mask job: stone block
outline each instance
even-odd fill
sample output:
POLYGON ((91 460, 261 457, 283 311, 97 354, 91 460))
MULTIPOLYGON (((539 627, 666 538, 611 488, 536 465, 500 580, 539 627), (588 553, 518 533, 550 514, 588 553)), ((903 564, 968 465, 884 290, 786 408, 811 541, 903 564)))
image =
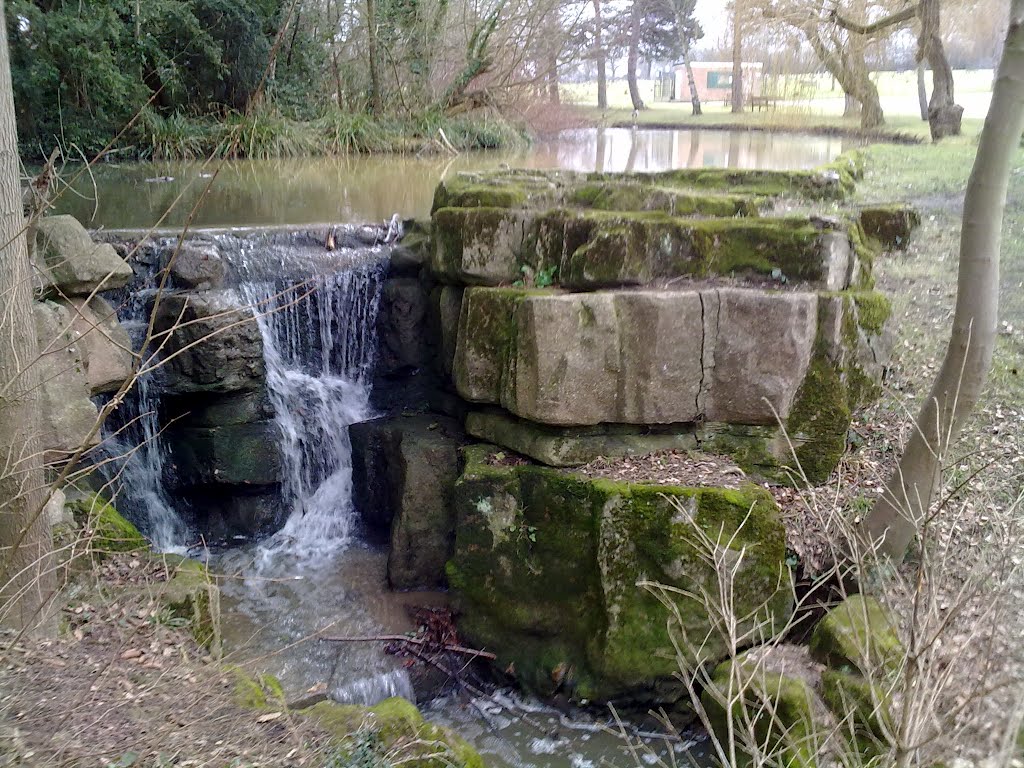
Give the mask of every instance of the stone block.
POLYGON ((866 234, 878 240, 884 248, 891 250, 898 249, 906 251, 912 232, 921 225, 921 215, 913 206, 906 204, 893 204, 884 206, 874 206, 862 209, 860 217, 861 224, 866 234))
POLYGON ((175 255, 173 247, 167 257, 170 264, 170 270, 175 286, 186 289, 207 290, 221 287, 227 272, 227 265, 215 244, 198 241, 190 241, 182 244, 175 255))
POLYGON ((72 330, 73 318, 68 307, 47 301, 34 303, 33 308, 36 332, 39 343, 40 357, 34 365, 38 367, 40 426, 39 443, 48 459, 55 460, 68 456, 80 448, 99 444, 99 429, 90 437, 98 418, 98 409, 92 401, 88 377, 88 360, 86 347, 72 330))
POLYGON ((267 421, 212 427, 170 428, 165 434, 178 483, 184 486, 195 486, 215 484, 228 485, 272 485, 281 481, 282 459, 279 448, 280 436, 276 421, 267 421))
POLYGON ((131 341, 126 330, 119 322, 115 309, 102 297, 96 295, 90 299, 75 297, 65 300, 72 318, 72 332, 77 335, 85 350, 87 362, 87 378, 92 394, 115 392, 132 374, 133 361, 131 341))
POLYGON ((163 334, 169 333, 170 337, 165 346, 165 356, 171 358, 162 367, 165 377, 165 391, 172 393, 211 392, 229 392, 258 389, 264 385, 265 377, 262 336, 251 308, 230 291, 203 291, 165 295, 160 299, 155 327, 158 343, 163 341, 163 334))
POLYGON ((739 289, 718 289, 717 330, 712 344, 714 358, 707 395, 706 416, 707 421, 754 425, 773 424, 788 417, 811 360, 817 333, 817 296, 812 293, 787 293, 775 294, 739 289))
MULTIPOLYGON (((713 537, 723 535, 737 556, 744 551, 735 606, 740 616, 757 611, 770 631, 783 629, 793 605, 785 579, 785 535, 776 505, 766 491, 750 484, 738 490, 639 485, 584 478, 564 471, 512 462, 491 446, 471 446, 464 450, 465 469, 453 492, 457 517, 455 552, 447 568, 461 614, 460 628, 471 642, 496 652, 501 668, 511 664, 523 685, 545 694, 558 687, 574 698, 651 704, 676 700, 684 693, 675 677, 679 670, 667 625, 669 613, 656 597, 636 584, 642 578, 685 589, 696 583, 711 585, 715 576, 697 554, 696 525, 713 537)), ((704 662, 717 663, 728 654, 727 642, 712 631, 709 617, 696 602, 675 594, 690 637, 708 639, 699 655, 704 662)))
POLYGON ((687 425, 680 425, 678 429, 657 432, 645 427, 632 427, 628 425, 604 425, 594 428, 557 428, 522 420, 501 412, 488 411, 467 414, 466 431, 472 436, 529 457, 543 464, 554 467, 570 467, 579 466, 603 457, 643 456, 662 451, 694 450, 699 446, 695 431, 687 425))
POLYGON ((451 505, 451 493, 458 475, 458 450, 462 435, 461 429, 452 420, 430 415, 417 415, 382 419, 355 425, 350 430, 353 448, 353 483, 355 504, 365 522, 377 529, 390 529, 389 582, 396 589, 433 588, 445 583, 444 565, 451 555, 454 533, 454 515, 451 505))
POLYGON ((429 298, 423 282, 415 278, 393 278, 385 281, 382 290, 380 307, 377 320, 379 347, 377 369, 380 374, 389 375, 423 366, 431 359, 433 351, 428 332, 427 317, 429 298))
POLYGON ((104 291, 124 287, 134 277, 131 267, 119 256, 111 245, 104 243, 94 243, 86 229, 71 215, 58 215, 40 218, 36 224, 35 247, 47 269, 53 288, 63 296, 88 295, 97 290, 104 291))

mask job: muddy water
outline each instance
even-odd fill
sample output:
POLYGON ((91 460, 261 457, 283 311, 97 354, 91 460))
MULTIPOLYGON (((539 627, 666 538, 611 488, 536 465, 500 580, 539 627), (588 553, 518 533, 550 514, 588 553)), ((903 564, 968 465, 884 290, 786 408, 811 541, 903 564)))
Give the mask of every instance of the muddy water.
POLYGON ((84 174, 58 199, 58 212, 74 214, 89 226, 113 229, 154 227, 179 228, 192 216, 192 226, 241 226, 382 221, 397 213, 406 218, 427 216, 437 182, 450 173, 506 166, 616 172, 626 171, 651 172, 685 167, 808 168, 827 162, 852 145, 842 138, 725 131, 588 129, 560 133, 556 139, 538 142, 525 151, 510 153, 466 153, 457 157, 382 156, 203 163, 149 163, 99 166, 92 175, 84 174))

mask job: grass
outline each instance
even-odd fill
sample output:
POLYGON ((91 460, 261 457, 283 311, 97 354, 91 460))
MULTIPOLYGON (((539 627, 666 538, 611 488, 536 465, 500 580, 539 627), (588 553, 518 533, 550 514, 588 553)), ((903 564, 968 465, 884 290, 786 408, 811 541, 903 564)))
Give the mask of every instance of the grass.
MULTIPOLYGON (((893 300, 893 316, 898 335, 894 356, 894 376, 890 383, 891 407, 907 413, 915 413, 944 354, 956 292, 963 193, 971 171, 977 147, 972 137, 962 137, 937 144, 898 146, 881 144, 868 147, 867 172, 857 191, 857 203, 904 201, 915 204, 922 213, 923 225, 913 237, 908 251, 884 258, 875 266, 880 286, 893 300)), ((1002 500, 1012 499, 1019 491, 1020 460, 1024 452, 1019 426, 1024 420, 1024 389, 1020 376, 1024 343, 1024 175, 1017 171, 1011 177, 1002 233, 1000 312, 1001 331, 987 388, 958 445, 963 471, 991 462, 993 471, 988 475, 1002 500)), ((1013 165, 1024 168, 1024 151, 1019 151, 1013 165)))
POLYGON ((402 119, 332 111, 311 122, 288 119, 272 108, 263 108, 244 115, 231 115, 222 120, 188 117, 178 114, 163 116, 149 110, 144 114, 134 137, 140 156, 154 159, 191 160, 212 156, 257 159, 430 151, 447 151, 441 142, 441 132, 457 151, 484 149, 514 149, 528 143, 524 131, 503 118, 483 112, 451 119, 439 114, 427 114, 414 119, 402 119))
MULTIPOLYGON (((827 74, 783 76, 766 82, 763 87, 765 93, 791 94, 776 110, 735 114, 721 102, 710 102, 703 105, 704 116, 692 117, 689 102, 654 101, 654 80, 643 80, 638 83, 643 98, 648 107, 637 116, 637 124, 653 127, 679 127, 740 128, 760 130, 860 133, 859 119, 842 117, 844 102, 843 93, 827 74)), ((878 86, 886 121, 884 128, 871 134, 880 138, 891 138, 897 135, 918 139, 928 139, 928 125, 919 118, 915 72, 877 72, 872 76, 878 86)), ((608 83, 609 109, 600 111, 596 106, 596 83, 566 84, 562 86, 564 100, 576 104, 584 116, 596 123, 609 125, 632 124, 632 108, 625 81, 619 80, 608 83)), ((959 71, 955 72, 957 100, 966 107, 964 123, 964 135, 973 136, 979 132, 991 92, 992 70, 959 71)))

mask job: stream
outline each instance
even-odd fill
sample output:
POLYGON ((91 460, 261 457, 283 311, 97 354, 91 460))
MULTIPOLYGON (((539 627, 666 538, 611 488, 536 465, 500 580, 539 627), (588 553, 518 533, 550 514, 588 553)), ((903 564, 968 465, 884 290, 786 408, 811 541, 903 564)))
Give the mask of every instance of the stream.
MULTIPOLYGON (((198 550, 186 524, 187 515, 162 482, 168 471, 158 434, 160 379, 145 378, 107 431, 126 425, 122 441, 141 445, 122 467, 124 490, 118 502, 143 528, 159 549, 205 556, 222 579, 223 636, 228 660, 276 675, 293 698, 321 690, 338 702, 372 704, 394 695, 415 699, 412 682, 399 660, 380 653, 379 644, 320 642, 322 636, 368 636, 410 631, 407 605, 445 606, 448 597, 440 592, 392 593, 386 586, 386 550, 366 542, 352 498, 352 454, 347 426, 374 417, 369 395, 377 343, 375 327, 391 233, 384 227, 351 227, 347 245, 330 254, 284 235, 216 235, 233 273, 230 289, 244 302, 267 310, 258 314, 268 391, 281 437, 284 528, 262 541, 208 551, 198 550)), ((205 177, 211 170, 191 163, 103 166, 87 184, 99 197, 90 203, 79 180, 80 196, 65 196, 61 206, 92 226, 121 229, 153 226, 176 195, 183 199, 160 224, 170 228, 181 225, 201 186, 213 182, 195 221, 200 226, 300 224, 329 221, 385 221, 397 212, 401 217, 427 215, 436 181, 448 172, 508 165, 586 170, 652 170, 699 165, 739 167, 809 167, 828 161, 848 147, 839 139, 718 132, 607 130, 572 132, 520 154, 467 155, 456 158, 366 158, 224 163, 216 179, 205 177), (155 177, 173 177, 174 181, 146 182, 155 177)), ((472 701, 460 696, 439 699, 423 706, 428 719, 451 726, 477 747, 489 765, 498 768, 589 768, 600 765, 669 764, 690 746, 699 761, 700 745, 641 735, 641 751, 630 755, 608 715, 576 712, 570 716, 509 690, 472 701)), ((155 286, 143 275, 119 304, 122 322, 138 335, 145 326, 146 308, 155 286)))

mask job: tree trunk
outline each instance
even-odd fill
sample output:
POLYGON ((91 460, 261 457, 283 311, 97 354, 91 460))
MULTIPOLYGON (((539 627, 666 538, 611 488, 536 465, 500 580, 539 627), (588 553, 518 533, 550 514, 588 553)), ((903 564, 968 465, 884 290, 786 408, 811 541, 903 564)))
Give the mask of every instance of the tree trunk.
POLYGON ((742 54, 742 0, 733 0, 733 46, 731 108, 733 113, 741 113, 744 108, 742 54))
POLYGON ((925 76, 925 70, 924 61, 919 61, 916 68, 918 97, 921 120, 928 121, 928 100, 925 76))
MULTIPOLYGON (((701 101, 697 90, 691 62, 689 42, 684 39, 682 46, 682 56, 687 79, 693 116, 698 116, 702 115, 701 101)), ((683 32, 679 33, 685 37, 683 32)))
POLYGON ((876 85, 871 80, 865 66, 848 57, 843 56, 841 43, 833 37, 834 44, 831 48, 821 36, 821 30, 817 24, 809 23, 800 27, 821 63, 839 82, 844 92, 853 96, 861 105, 861 128, 872 129, 884 124, 884 118, 876 85))
POLYGON ((547 80, 548 101, 552 104, 556 105, 560 104, 560 97, 558 75, 558 68, 557 57, 552 54, 548 65, 547 80))
POLYGON ((990 369, 997 330, 1001 230, 1010 172, 1024 129, 1024 0, 1013 0, 1006 42, 990 106, 980 140, 972 173, 966 188, 961 234, 957 300, 950 340, 942 366, 916 420, 916 426, 895 472, 865 522, 864 537, 880 543, 881 553, 897 561, 903 557, 912 538, 929 511, 939 480, 942 463, 978 398, 990 369))
POLYGON ((963 108, 955 103, 953 74, 945 54, 941 38, 940 0, 921 0, 919 8, 921 23, 921 30, 918 55, 921 61, 926 59, 932 71, 933 88, 928 111, 929 126, 932 139, 936 141, 946 136, 960 135, 963 108))
POLYGON ((852 117, 860 114, 861 107, 859 101, 849 93, 844 93, 844 117, 852 117))
POLYGON ((20 630, 41 626, 56 583, 51 556, 52 542, 48 521, 42 510, 45 500, 45 482, 38 436, 39 426, 37 344, 32 304, 32 282, 20 183, 20 171, 4 2, 0 0, 0 230, 0 242, 5 243, 0 254, 0 295, 4 305, 0 318, 0 444, 7 460, 0 476, 0 624, 20 630))
POLYGON ((641 26, 641 15, 639 5, 639 0, 633 0, 631 11, 631 28, 627 64, 627 78, 630 97, 634 111, 644 110, 646 107, 640 95, 637 80, 637 73, 639 53, 639 41, 641 26))
POLYGON ((369 70, 371 83, 370 104, 371 113, 380 115, 383 111, 383 105, 382 84, 380 75, 376 11, 376 0, 366 0, 369 70))
POLYGON ((601 0, 593 0, 595 19, 595 29, 594 42, 596 54, 597 70, 597 100, 599 109, 608 109, 607 89, 606 56, 602 41, 603 23, 601 12, 601 0))

